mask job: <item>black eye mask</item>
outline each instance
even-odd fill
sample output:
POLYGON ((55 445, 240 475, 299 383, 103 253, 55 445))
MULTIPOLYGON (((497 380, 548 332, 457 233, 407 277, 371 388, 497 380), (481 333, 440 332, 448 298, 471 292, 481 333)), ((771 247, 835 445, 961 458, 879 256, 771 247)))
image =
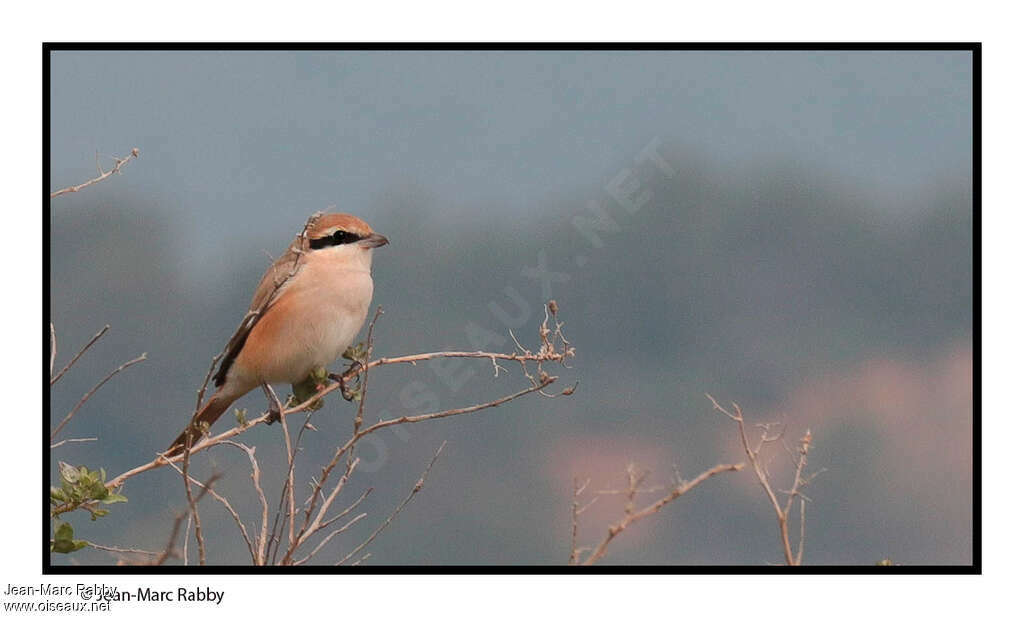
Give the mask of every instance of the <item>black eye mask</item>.
POLYGON ((342 230, 337 230, 332 234, 321 238, 311 239, 309 243, 311 249, 314 250, 342 244, 349 244, 357 241, 361 239, 359 235, 342 230))

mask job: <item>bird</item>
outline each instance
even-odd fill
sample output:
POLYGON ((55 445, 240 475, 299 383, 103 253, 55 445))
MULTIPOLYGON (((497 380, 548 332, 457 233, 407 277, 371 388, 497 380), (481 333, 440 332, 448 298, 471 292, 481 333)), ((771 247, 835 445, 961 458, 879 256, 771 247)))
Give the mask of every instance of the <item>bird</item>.
POLYGON ((271 265, 260 281, 245 317, 227 344, 213 381, 216 388, 203 407, 194 414, 188 426, 166 451, 168 455, 180 453, 186 445, 194 445, 205 431, 238 399, 255 388, 275 383, 299 384, 309 379, 312 372, 330 365, 348 349, 364 324, 373 293, 371 270, 373 249, 389 244, 387 237, 376 232, 364 221, 354 215, 341 213, 317 213, 311 216, 284 253, 271 265))

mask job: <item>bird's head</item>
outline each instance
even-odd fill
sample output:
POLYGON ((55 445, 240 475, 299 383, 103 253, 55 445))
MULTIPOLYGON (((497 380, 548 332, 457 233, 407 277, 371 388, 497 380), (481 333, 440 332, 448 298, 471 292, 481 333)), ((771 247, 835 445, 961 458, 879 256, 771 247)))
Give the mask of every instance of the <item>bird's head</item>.
POLYGON ((340 213, 329 213, 317 217, 307 232, 310 250, 330 250, 334 247, 350 247, 367 250, 383 246, 389 243, 386 237, 376 232, 363 220, 353 215, 340 213))

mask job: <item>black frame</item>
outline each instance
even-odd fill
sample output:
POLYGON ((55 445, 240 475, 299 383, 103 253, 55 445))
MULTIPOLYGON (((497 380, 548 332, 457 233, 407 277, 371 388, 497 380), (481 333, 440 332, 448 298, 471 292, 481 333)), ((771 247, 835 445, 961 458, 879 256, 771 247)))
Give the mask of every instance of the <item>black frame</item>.
POLYGON ((981 226, 981 102, 982 46, 981 42, 879 43, 704 43, 692 44, 665 42, 643 43, 364 43, 347 44, 306 42, 302 43, 87 43, 43 42, 42 47, 42 90, 43 112, 42 141, 42 181, 43 347, 42 480, 41 539, 43 574, 368 574, 797 574, 981 574, 981 226), (972 283, 973 342, 972 433, 972 565, 901 566, 881 567, 868 565, 779 567, 775 566, 703 566, 683 565, 599 566, 587 569, 571 566, 405 566, 364 565, 358 568, 267 566, 84 566, 52 565, 50 558, 49 478, 51 474, 49 450, 50 414, 49 368, 50 242, 50 59, 52 51, 85 51, 92 50, 121 51, 356 51, 379 50, 426 51, 549 51, 553 50, 598 51, 972 51, 972 283))

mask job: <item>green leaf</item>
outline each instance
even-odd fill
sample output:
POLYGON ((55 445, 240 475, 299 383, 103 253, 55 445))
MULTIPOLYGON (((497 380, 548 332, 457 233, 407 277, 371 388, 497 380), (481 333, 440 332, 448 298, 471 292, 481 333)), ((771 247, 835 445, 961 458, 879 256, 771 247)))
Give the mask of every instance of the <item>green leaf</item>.
POLYGON ((58 464, 62 479, 72 485, 78 482, 80 474, 76 468, 60 460, 58 464))
POLYGON ((342 355, 343 358, 353 361, 363 361, 366 357, 366 350, 364 342, 360 342, 358 345, 348 347, 342 355))
POLYGON ((81 540, 58 540, 56 539, 51 541, 51 552, 62 553, 69 553, 77 551, 87 546, 88 542, 81 540))
POLYGON ((54 540, 65 540, 69 541, 72 540, 74 535, 73 528, 69 523, 65 522, 58 526, 54 533, 54 540))
POLYGON ((100 501, 104 504, 111 504, 125 502, 129 501, 124 495, 117 493, 109 493, 105 498, 100 501))
MULTIPOLYGON (((319 391, 319 387, 323 382, 321 378, 326 379, 326 372, 323 368, 313 371, 303 381, 293 384, 292 388, 293 396, 297 403, 302 403, 314 396, 319 391), (317 374, 322 372, 322 376, 317 374)), ((321 408, 323 404, 323 399, 319 399, 308 407, 309 410, 317 410, 321 408)))

